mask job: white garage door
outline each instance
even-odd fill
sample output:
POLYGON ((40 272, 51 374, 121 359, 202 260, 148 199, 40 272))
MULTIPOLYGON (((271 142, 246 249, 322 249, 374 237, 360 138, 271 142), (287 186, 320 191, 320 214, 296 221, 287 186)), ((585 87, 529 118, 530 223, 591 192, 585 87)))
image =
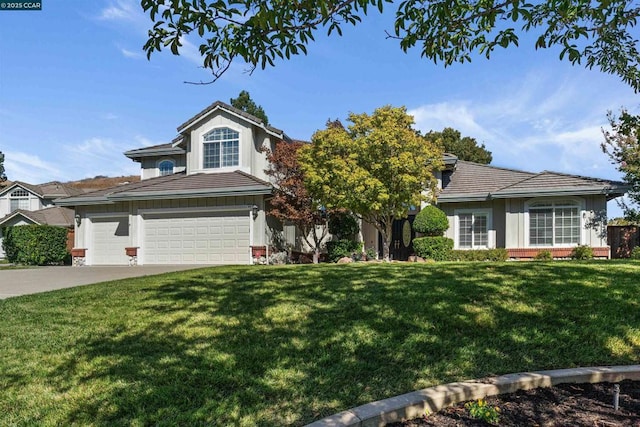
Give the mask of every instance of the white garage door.
POLYGON ((91 231, 93 238, 93 244, 89 249, 88 255, 93 265, 128 265, 129 258, 126 256, 125 247, 129 246, 129 236, 128 217, 120 217, 112 218, 91 218, 91 231))
POLYGON ((169 216, 160 214, 144 214, 144 240, 143 247, 145 264, 248 264, 250 260, 249 252, 250 238, 250 222, 248 212, 242 212, 193 213, 169 216))

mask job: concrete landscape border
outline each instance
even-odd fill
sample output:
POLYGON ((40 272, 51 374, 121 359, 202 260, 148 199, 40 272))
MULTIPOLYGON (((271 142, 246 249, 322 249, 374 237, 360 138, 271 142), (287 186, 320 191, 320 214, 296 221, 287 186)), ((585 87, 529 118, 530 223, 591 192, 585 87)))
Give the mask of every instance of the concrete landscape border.
POLYGON ((565 383, 578 383, 619 382, 625 380, 640 380, 640 365, 630 365, 626 366, 609 366, 576 368, 517 373, 468 381, 445 384, 416 391, 359 406, 330 416, 307 425, 307 427, 381 427, 389 423, 420 417, 426 413, 436 412, 443 408, 469 400, 475 400, 490 396, 541 387, 549 387, 565 383))

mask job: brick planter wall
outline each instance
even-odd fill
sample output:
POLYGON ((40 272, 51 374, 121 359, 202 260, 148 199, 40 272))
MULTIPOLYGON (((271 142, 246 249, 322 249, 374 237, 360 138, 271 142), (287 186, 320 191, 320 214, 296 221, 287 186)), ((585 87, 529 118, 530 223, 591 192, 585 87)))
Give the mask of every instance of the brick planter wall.
MULTIPOLYGON (((573 248, 513 248, 511 249, 507 249, 509 258, 520 259, 533 259, 539 252, 547 250, 552 254, 553 258, 569 258, 573 248)), ((593 247, 594 258, 609 258, 609 247, 593 247)))

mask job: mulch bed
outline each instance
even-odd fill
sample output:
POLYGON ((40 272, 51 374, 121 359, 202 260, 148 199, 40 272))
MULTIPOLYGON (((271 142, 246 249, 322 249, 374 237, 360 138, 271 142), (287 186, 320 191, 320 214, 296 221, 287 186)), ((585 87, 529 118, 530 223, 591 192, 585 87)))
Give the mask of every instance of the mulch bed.
MULTIPOLYGON (((489 405, 499 407, 500 413, 499 426, 581 426, 600 427, 627 426, 640 427, 640 381, 626 381, 620 382, 619 408, 616 412, 613 405, 614 397, 614 385, 610 383, 582 384, 564 384, 548 388, 540 388, 485 398, 489 405)), ((486 426, 490 424, 471 418, 462 403, 424 417, 400 423, 391 423, 386 427, 406 427, 429 426, 449 427, 460 426, 486 426)))

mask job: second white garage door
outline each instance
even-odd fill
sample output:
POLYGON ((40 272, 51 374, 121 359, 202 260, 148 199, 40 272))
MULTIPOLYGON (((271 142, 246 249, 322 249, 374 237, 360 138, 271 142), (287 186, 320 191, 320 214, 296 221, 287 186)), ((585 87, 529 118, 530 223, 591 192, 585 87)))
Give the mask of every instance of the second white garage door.
POLYGON ((161 214, 145 214, 143 218, 144 224, 143 254, 145 264, 248 264, 250 260, 250 219, 247 211, 171 215, 161 214))

